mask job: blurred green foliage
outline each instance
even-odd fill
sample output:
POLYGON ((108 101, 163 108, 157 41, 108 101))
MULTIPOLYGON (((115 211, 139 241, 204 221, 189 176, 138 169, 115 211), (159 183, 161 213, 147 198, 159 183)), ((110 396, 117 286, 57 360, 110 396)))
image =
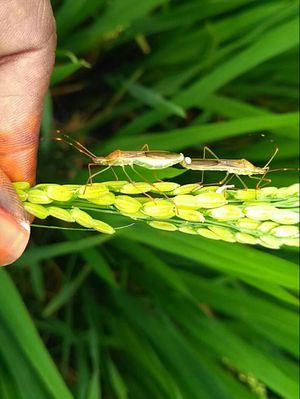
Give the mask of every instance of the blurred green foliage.
MULTIPOLYGON (((18 263, 0 272, 0 397, 4 399, 100 399, 206 399, 277 398, 296 399, 298 395, 298 281, 297 254, 291 249, 276 251, 208 240, 200 237, 154 230, 144 224, 121 229, 114 237, 76 231, 35 229, 30 247, 18 263)), ((293 0, 231 0, 177 0, 52 0, 58 31, 57 59, 43 115, 39 178, 41 182, 84 182, 87 176, 86 160, 82 155, 52 141, 53 132, 57 128, 77 138, 99 156, 117 148, 136 150, 146 143, 153 149, 180 150, 187 154, 201 156, 202 145, 208 145, 222 158, 246 158, 258 165, 264 165, 278 145, 280 153, 272 163, 273 168, 298 166, 298 2, 293 0)), ((288 185, 296 182, 297 174, 292 172, 272 173, 273 185, 288 185)), ((191 172, 179 177, 180 181, 197 181, 197 175, 191 172)), ((110 219, 116 226, 124 224, 124 220, 110 219)), ((214 181, 218 176, 206 176, 214 181)))

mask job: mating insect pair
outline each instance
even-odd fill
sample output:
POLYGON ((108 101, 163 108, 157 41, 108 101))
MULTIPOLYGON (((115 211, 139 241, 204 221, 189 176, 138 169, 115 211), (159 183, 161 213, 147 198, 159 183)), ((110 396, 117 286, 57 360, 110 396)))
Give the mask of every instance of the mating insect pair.
MULTIPOLYGON (((135 172, 138 175, 144 179, 134 167, 135 166, 139 166, 147 169, 156 170, 164 169, 180 163, 184 161, 184 155, 181 153, 176 153, 165 151, 150 151, 146 144, 140 151, 126 151, 116 150, 104 157, 97 156, 91 152, 79 142, 72 139, 65 135, 62 137, 56 137, 55 139, 59 141, 63 141, 72 146, 82 153, 89 157, 93 161, 88 164, 89 176, 87 184, 92 183, 92 179, 97 175, 113 167, 118 166, 122 167, 125 174, 129 180, 131 180, 125 169, 126 166, 130 166, 135 172), (105 168, 92 174, 91 169, 94 166, 107 166, 105 168)), ((115 174, 114 170, 112 169, 113 173, 115 174)))
POLYGON ((204 154, 203 158, 190 158, 181 153, 177 153, 165 151, 150 151, 146 144, 140 151, 126 151, 116 150, 104 157, 97 156, 90 151, 79 142, 70 138, 69 136, 64 135, 61 137, 56 137, 54 140, 63 141, 72 146, 92 160, 88 165, 89 177, 87 184, 92 183, 92 179, 97 175, 112 167, 117 166, 122 167, 126 176, 130 179, 124 167, 129 165, 135 172, 138 175, 144 179, 134 168, 135 165, 148 169, 155 170, 165 169, 174 165, 179 164, 185 168, 191 170, 197 170, 202 172, 202 177, 201 182, 203 182, 205 171, 217 171, 226 172, 226 176, 217 184, 223 184, 228 183, 231 178, 235 176, 239 179, 245 188, 248 188, 240 177, 242 175, 258 179, 257 189, 263 181, 267 184, 272 180, 264 178, 268 172, 280 170, 290 170, 286 168, 270 170, 269 165, 278 151, 277 147, 270 159, 264 167, 257 167, 245 159, 219 159, 208 147, 204 147, 204 154), (92 174, 91 169, 94 166, 107 166, 102 170, 92 174), (206 151, 215 157, 213 158, 206 158, 206 151), (261 175, 261 177, 256 177, 253 175, 261 175))

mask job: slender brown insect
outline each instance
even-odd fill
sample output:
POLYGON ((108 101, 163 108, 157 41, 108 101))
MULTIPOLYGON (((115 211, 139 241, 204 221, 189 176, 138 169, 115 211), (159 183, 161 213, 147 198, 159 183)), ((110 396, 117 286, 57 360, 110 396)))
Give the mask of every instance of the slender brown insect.
POLYGON ((164 169, 180 163, 184 160, 184 155, 181 153, 176 153, 165 151, 149 151, 148 146, 144 146, 145 150, 143 149, 139 151, 129 151, 115 150, 106 156, 102 157, 97 156, 90 151, 79 142, 70 138, 69 136, 64 135, 61 137, 56 137, 54 140, 63 141, 72 146, 90 158, 92 162, 88 164, 89 176, 88 183, 92 182, 92 178, 110 168, 116 166, 121 166, 127 177, 129 177, 124 168, 126 166, 130 166, 139 176, 140 174, 134 169, 134 165, 140 166, 147 169, 155 170, 164 169), (106 168, 93 174, 91 172, 91 166, 106 166, 106 168))
MULTIPOLYGON (((265 185, 270 183, 271 179, 265 178, 266 174, 270 172, 288 170, 300 170, 290 168, 274 169, 270 170, 269 165, 276 155, 278 151, 277 147, 268 162, 262 167, 258 167, 254 165, 246 159, 221 159, 211 150, 207 147, 204 147, 204 151, 203 158, 192 158, 184 156, 182 153, 177 153, 166 151, 150 151, 146 144, 140 151, 130 151, 116 150, 103 157, 97 156, 90 151, 79 142, 70 138, 69 136, 64 135, 61 137, 56 137, 54 140, 63 141, 72 146, 84 154, 93 161, 88 164, 89 176, 87 184, 92 183, 93 177, 115 166, 120 166, 129 181, 132 181, 125 169, 125 166, 130 166, 138 176, 145 180, 141 174, 134 169, 135 165, 152 170, 157 170, 164 169, 180 163, 185 169, 202 171, 202 183, 205 171, 222 171, 226 172, 226 176, 218 184, 226 184, 235 176, 239 179, 245 188, 247 187, 243 180, 239 177, 244 175, 258 180, 257 189, 260 185, 263 180, 265 185), (93 174, 92 175, 91 169, 94 166, 105 166, 107 167, 93 174), (206 152, 212 154, 214 158, 205 158, 206 152), (260 178, 254 175, 260 175, 260 178)), ((118 179, 113 169, 114 176, 118 179)))
POLYGON ((271 179, 265 178, 266 174, 270 172, 282 170, 295 170, 290 168, 274 169, 270 170, 269 165, 276 155, 278 151, 277 147, 268 162, 262 167, 258 167, 254 165, 246 159, 219 159, 208 147, 204 147, 204 157, 206 152, 206 151, 211 153, 215 158, 195 158, 185 157, 181 164, 186 169, 202 171, 202 182, 205 171, 222 171, 226 172, 225 178, 220 181, 219 184, 227 184, 232 177, 235 176, 239 179, 245 188, 248 188, 239 176, 243 175, 252 178, 259 179, 256 188, 258 188, 263 180, 265 185, 270 183, 271 179), (254 176, 256 175, 261 175, 261 178, 254 176))

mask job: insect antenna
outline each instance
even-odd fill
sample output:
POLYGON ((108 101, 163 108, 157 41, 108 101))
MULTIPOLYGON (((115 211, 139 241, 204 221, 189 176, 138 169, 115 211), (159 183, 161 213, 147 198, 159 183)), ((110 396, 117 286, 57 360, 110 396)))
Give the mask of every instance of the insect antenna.
POLYGON ((79 142, 73 139, 67 135, 63 134, 62 136, 58 136, 53 139, 57 141, 62 141, 69 145, 73 147, 77 150, 93 160, 93 159, 97 158, 95 154, 94 154, 90 151, 84 146, 79 142))
POLYGON ((300 168, 275 168, 277 169, 272 169, 268 170, 268 173, 272 172, 281 171, 300 171, 300 168))
POLYGON ((275 150, 271 157, 268 161, 263 168, 263 169, 267 168, 274 158, 278 152, 279 150, 279 149, 276 145, 275 150))

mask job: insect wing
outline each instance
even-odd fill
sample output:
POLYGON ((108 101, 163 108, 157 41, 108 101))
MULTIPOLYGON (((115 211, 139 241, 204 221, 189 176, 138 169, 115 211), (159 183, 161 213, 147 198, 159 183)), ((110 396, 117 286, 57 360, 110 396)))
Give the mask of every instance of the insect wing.
POLYGON ((182 154, 175 153, 167 151, 147 151, 146 153, 145 151, 145 156, 152 159, 159 159, 163 160, 166 159, 170 160, 174 159, 175 160, 179 159, 180 160, 182 158, 182 154))

